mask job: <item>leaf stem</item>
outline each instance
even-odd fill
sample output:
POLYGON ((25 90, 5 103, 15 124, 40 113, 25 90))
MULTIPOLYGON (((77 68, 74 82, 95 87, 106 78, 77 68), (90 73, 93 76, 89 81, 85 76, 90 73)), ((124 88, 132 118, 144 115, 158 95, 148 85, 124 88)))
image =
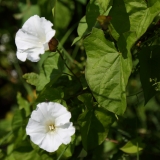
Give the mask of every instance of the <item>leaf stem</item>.
POLYGON ((64 62, 65 65, 68 69, 74 76, 78 81, 81 85, 81 83, 79 79, 75 74, 69 67, 66 63, 64 58, 63 57, 63 56, 59 49, 57 49, 57 51, 60 55, 60 56, 64 62))

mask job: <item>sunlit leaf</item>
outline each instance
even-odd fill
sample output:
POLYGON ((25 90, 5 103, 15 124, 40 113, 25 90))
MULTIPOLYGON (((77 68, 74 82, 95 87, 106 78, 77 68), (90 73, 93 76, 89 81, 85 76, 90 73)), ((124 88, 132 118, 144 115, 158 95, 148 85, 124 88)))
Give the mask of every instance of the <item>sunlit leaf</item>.
POLYGON ((61 58, 60 58, 58 53, 54 52, 50 54, 49 55, 47 59, 46 59, 41 67, 40 72, 40 74, 38 75, 34 73, 28 73, 24 75, 23 74, 23 78, 25 78, 27 82, 28 82, 33 85, 35 85, 37 90, 39 91, 43 89, 46 84, 50 82, 51 78, 52 80, 57 78, 62 74, 64 63, 61 58))
POLYGON ((140 141, 137 137, 137 139, 132 139, 134 140, 129 141, 122 147, 119 149, 126 153, 133 154, 138 152, 142 150, 143 150, 144 146, 145 146, 141 141, 141 139, 140 141))
POLYGON ((138 0, 140 1, 128 0, 114 0, 112 8, 109 14, 112 17, 110 25, 110 32, 115 39, 118 40, 119 49, 120 49, 123 54, 124 49, 128 50, 129 53, 130 49, 137 40, 144 34, 156 15, 159 13, 160 7, 160 1, 150 0, 151 1, 138 0))
POLYGON ((87 34, 86 30, 87 31, 88 26, 86 22, 86 17, 85 16, 83 17, 82 18, 79 23, 77 30, 78 34, 78 37, 75 38, 72 44, 72 45, 79 41, 85 34, 86 32, 87 34))
POLYGON ((113 43, 105 39, 105 37, 103 31, 98 29, 94 28, 90 36, 89 36, 85 39, 84 44, 86 50, 87 56, 87 61, 85 73, 86 78, 89 86, 94 96, 99 104, 108 110, 115 113, 116 114, 122 115, 124 112, 126 108, 126 87, 130 73, 131 69, 130 59, 128 58, 124 59, 124 57, 118 52, 113 43))

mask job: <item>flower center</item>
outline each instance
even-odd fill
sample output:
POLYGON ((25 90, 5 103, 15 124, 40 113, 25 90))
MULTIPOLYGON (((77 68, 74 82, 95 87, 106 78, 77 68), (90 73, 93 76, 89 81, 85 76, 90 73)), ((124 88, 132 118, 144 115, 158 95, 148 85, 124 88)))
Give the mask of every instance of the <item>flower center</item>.
POLYGON ((54 131, 55 129, 55 127, 52 123, 50 126, 49 124, 49 129, 50 131, 54 131))

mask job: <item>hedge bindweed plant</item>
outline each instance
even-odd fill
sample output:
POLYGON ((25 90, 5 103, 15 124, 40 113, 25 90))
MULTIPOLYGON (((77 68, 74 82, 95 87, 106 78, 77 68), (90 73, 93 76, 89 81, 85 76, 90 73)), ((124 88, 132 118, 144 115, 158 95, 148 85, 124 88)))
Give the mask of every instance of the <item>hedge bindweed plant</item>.
MULTIPOLYGON (((13 133, 21 137, 20 141, 24 141, 24 147, 27 151, 28 159, 78 159, 78 157, 84 157, 94 159, 92 156, 96 149, 100 149, 103 143, 113 137, 114 131, 110 128, 122 118, 127 107, 127 87, 129 78, 134 69, 133 66, 134 55, 138 56, 139 61, 137 66, 140 65, 140 77, 143 89, 144 96, 146 104, 159 90, 160 73, 155 68, 160 69, 159 62, 160 43, 156 43, 156 39, 160 33, 159 25, 160 13, 160 0, 150 0, 146 1, 142 0, 116 0, 112 1, 102 0, 90 0, 87 5, 86 10, 86 15, 84 15, 78 25, 78 37, 74 39, 72 45, 82 41, 86 54, 86 61, 84 73, 80 63, 74 61, 70 56, 61 45, 56 37, 56 30, 52 28, 53 24, 45 18, 34 15, 28 19, 17 33, 15 38, 17 49, 17 58, 22 61, 29 60, 33 62, 39 61, 43 54, 48 54, 39 69, 41 73, 27 73, 22 77, 30 84, 35 86, 37 97, 30 111, 30 104, 24 100, 21 108, 13 120, 13 133), (153 24, 155 27, 154 33, 145 39, 144 35, 153 24)), ((138 136, 128 138, 130 139, 123 145, 117 146, 121 151, 128 154, 137 154, 137 160, 141 151, 142 152, 145 146, 142 141, 138 136)), ((118 145, 118 139, 109 141, 118 145)), ((62 11, 56 10, 57 13, 62 11)), ((18 152, 14 152, 16 153, 18 158, 18 152)))

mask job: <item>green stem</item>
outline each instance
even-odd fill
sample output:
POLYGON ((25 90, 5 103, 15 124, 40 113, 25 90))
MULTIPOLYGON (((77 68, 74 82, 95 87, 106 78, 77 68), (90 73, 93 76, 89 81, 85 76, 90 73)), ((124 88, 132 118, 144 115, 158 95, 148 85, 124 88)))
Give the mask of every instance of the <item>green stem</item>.
POLYGON ((77 54, 79 49, 79 45, 76 45, 72 53, 72 57, 74 60, 77 54))

